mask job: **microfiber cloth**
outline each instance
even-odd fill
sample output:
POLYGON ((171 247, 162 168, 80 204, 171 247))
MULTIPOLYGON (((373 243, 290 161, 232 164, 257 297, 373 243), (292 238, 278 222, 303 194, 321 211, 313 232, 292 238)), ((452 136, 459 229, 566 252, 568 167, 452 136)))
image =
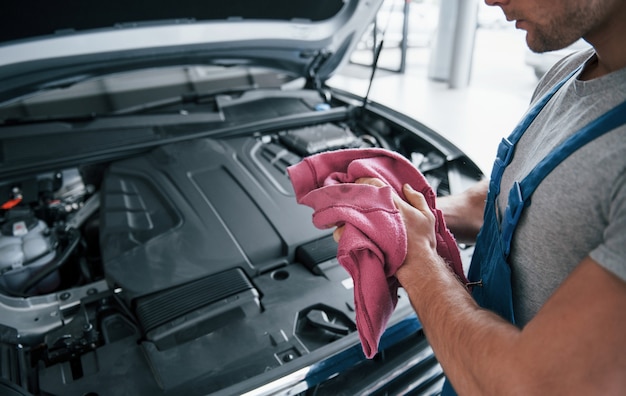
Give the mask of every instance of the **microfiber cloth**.
POLYGON ((406 231, 400 214, 393 202, 393 193, 406 200, 402 190, 403 185, 407 183, 423 194, 436 219, 437 252, 443 257, 461 280, 466 281, 457 244, 445 224, 442 212, 435 207, 436 196, 424 176, 404 156, 388 150, 373 148, 369 149, 345 149, 313 155, 287 169, 298 203, 314 208, 313 224, 321 229, 345 225, 338 247, 337 259, 353 279, 357 328, 365 356, 370 359, 377 353, 379 340, 397 303, 397 292, 399 284, 394 274, 404 261, 407 251, 406 231), (383 187, 354 183, 358 178, 376 177, 388 185, 383 187))

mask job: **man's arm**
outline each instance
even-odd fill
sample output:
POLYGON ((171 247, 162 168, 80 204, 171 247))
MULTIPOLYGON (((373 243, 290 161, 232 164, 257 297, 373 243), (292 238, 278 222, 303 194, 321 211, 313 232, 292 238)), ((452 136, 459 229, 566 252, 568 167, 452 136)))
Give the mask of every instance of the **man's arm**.
POLYGON ((473 244, 476 240, 477 235, 483 223, 483 216, 488 187, 488 181, 486 178, 463 192, 463 193, 437 198, 437 208, 443 212, 446 225, 454 236, 457 242, 464 243, 473 244))
POLYGON ((623 394, 626 385, 626 283, 600 266, 589 258, 584 259, 542 308, 533 320, 521 330, 492 313, 479 307, 437 254, 434 230, 434 218, 421 194, 405 189, 405 194, 411 205, 398 198, 396 203, 409 230, 409 256, 395 275, 407 292, 433 349, 445 372, 459 394, 499 395, 506 394, 623 394))

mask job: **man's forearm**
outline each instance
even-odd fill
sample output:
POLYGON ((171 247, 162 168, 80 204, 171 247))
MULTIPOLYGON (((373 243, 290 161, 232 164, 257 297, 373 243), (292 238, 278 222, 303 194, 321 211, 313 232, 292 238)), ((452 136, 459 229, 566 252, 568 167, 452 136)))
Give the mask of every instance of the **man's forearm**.
POLYGON ((626 315, 615 314, 626 311, 626 283, 588 258, 584 259, 544 305, 534 319, 521 330, 494 314, 478 307, 470 295, 449 270, 443 260, 435 254, 420 258, 416 256, 397 272, 398 279, 406 290, 438 360, 458 393, 462 395, 492 395, 565 394, 569 395, 610 394, 622 394, 626 386, 624 351, 626 347, 626 339, 623 335, 626 327, 626 315))
POLYGON ((397 279, 407 292, 433 350, 455 388, 460 394, 497 395, 560 394, 577 395, 600 394, 622 394, 626 386, 626 360, 623 353, 626 348, 626 315, 615 314, 626 312, 626 282, 588 257, 576 265, 574 270, 554 292, 531 321, 521 330, 493 313, 479 307, 436 251, 437 241, 434 231, 435 218, 422 195, 405 186, 404 193, 408 202, 395 198, 396 205, 401 212, 408 232, 407 257, 396 273, 397 279))
POLYGON ((514 365, 506 367, 513 357, 509 355, 512 344, 520 333, 518 329, 491 312, 480 309, 465 287, 457 279, 440 257, 435 256, 425 260, 421 259, 419 274, 398 273, 398 278, 405 289, 418 316, 424 327, 427 338, 448 377, 457 390, 463 390, 462 394, 497 394, 498 389, 509 388, 512 383, 498 383, 498 381, 509 381, 511 376, 503 374, 513 369, 514 365), (499 367, 489 367, 493 363, 499 367))

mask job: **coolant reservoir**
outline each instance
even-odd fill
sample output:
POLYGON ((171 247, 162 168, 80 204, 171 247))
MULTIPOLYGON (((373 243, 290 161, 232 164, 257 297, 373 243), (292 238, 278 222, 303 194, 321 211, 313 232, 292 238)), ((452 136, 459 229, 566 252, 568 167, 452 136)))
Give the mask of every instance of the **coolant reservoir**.
MULTIPOLYGON (((56 254, 47 225, 42 221, 32 217, 21 217, 7 220, 2 226, 0 237, 0 284, 5 290, 16 291, 43 266, 53 260, 56 254)), ((38 285, 38 290, 45 290, 54 288, 58 282, 58 274, 52 274, 38 285)))

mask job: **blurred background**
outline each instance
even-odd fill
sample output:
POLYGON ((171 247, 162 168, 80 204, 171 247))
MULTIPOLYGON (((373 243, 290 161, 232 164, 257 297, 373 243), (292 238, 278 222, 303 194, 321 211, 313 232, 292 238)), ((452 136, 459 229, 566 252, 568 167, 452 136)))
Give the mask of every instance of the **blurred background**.
POLYGON ((510 133, 526 110, 539 77, 555 62, 567 53, 585 46, 584 42, 562 51, 535 55, 526 47, 524 31, 516 30, 513 22, 507 22, 500 8, 488 6, 478 0, 385 0, 373 25, 362 39, 351 59, 329 83, 334 86, 363 95, 367 92, 376 46, 382 39, 383 45, 369 98, 411 116, 446 137, 472 158, 489 175, 499 141, 510 133))

